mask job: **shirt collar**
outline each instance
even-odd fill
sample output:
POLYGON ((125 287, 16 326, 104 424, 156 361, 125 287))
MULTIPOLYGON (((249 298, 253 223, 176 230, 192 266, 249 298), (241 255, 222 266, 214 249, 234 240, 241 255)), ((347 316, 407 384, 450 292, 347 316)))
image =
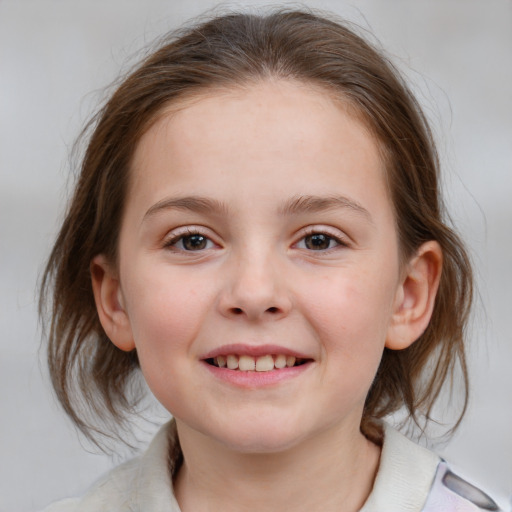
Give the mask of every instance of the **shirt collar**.
POLYGON ((139 506, 136 510, 147 510, 153 512, 180 512, 179 506, 174 495, 172 485, 172 476, 178 468, 177 465, 181 463, 181 452, 177 437, 175 420, 173 420, 161 428, 153 439, 145 453, 141 457, 136 469, 138 473, 134 480, 135 484, 131 492, 131 502, 139 506))
POLYGON ((372 491, 360 512, 420 512, 426 501, 434 480, 440 458, 432 452, 416 444, 388 425, 384 423, 384 439, 379 467, 372 491))
MULTIPOLYGON (((360 512, 421 512, 433 483, 440 458, 428 450, 416 444, 388 425, 384 424, 384 439, 379 467, 372 491, 360 512)), ((177 436, 175 420, 173 420, 161 428, 140 460, 137 470, 136 484, 132 490, 132 502, 152 512, 181 512, 173 492, 171 475, 175 475, 181 464, 182 456, 177 436)))

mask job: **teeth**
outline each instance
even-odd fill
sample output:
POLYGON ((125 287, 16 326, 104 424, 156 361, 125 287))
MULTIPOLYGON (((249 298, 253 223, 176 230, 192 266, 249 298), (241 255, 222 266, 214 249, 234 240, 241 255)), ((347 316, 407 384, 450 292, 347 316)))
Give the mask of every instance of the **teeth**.
POLYGON ((265 372, 288 367, 292 367, 303 362, 303 360, 299 360, 293 356, 287 356, 283 354, 274 355, 266 355, 255 358, 255 357, 244 355, 239 356, 230 354, 231 355, 223 356, 220 355, 214 358, 213 363, 215 366, 232 370, 265 372))
POLYGON ((255 365, 256 371, 262 372, 267 371, 273 370, 274 368, 274 360, 272 356, 270 355, 265 355, 267 356, 262 356, 257 359, 255 365))
POLYGON ((285 367, 286 365, 286 360, 287 360, 286 356, 281 354, 282 355, 277 355, 274 362, 275 368, 280 369, 285 367))
POLYGON ((239 370, 244 371, 254 371, 256 367, 256 363, 254 358, 249 356, 243 355, 241 356, 240 356, 238 364, 239 370))
POLYGON ((286 366, 288 367, 292 367, 295 365, 296 359, 294 356, 287 356, 286 359, 286 366))
POLYGON ((238 368, 239 364, 239 361, 237 356, 235 355, 228 355, 227 358, 227 365, 228 369, 234 370, 238 368))

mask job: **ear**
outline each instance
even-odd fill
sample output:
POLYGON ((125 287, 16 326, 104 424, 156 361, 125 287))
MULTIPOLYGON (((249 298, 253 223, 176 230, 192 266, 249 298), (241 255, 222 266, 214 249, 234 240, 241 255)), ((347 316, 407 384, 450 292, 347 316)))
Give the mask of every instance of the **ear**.
POLYGON ((110 340, 119 348, 124 351, 132 351, 135 347, 131 327, 128 316, 124 308, 121 288, 119 278, 117 272, 107 260, 104 255, 97 255, 91 262, 90 269, 93 291, 97 310, 101 324, 110 340))
POLYGON ((428 326, 434 308, 435 300, 440 280, 443 260, 441 246, 435 241, 429 241, 422 244, 405 268, 401 283, 397 290, 392 318, 388 330, 385 346, 390 349, 399 350, 407 348, 419 338, 428 326))

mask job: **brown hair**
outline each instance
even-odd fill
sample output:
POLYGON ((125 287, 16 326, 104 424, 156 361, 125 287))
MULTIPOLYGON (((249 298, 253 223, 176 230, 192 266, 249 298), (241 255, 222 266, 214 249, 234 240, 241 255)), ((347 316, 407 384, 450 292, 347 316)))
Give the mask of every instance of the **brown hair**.
POLYGON ((345 24, 309 12, 281 10, 261 15, 234 13, 217 17, 169 36, 120 85, 89 126, 92 131, 72 200, 44 273, 41 288, 40 307, 43 320, 47 314, 48 359, 52 383, 65 410, 80 429, 91 438, 114 425, 122 425, 139 397, 136 377, 139 366, 136 352, 124 353, 109 341, 99 322, 92 291, 89 267, 93 257, 101 253, 116 262, 117 243, 132 156, 142 135, 168 104, 213 87, 231 87, 272 77, 299 81, 322 87, 351 107, 365 123, 380 143, 385 160, 390 191, 395 210, 402 257, 407 259, 424 241, 437 240, 443 250, 444 260, 441 281, 431 322, 421 337, 407 349, 399 351, 386 350, 366 401, 361 429, 372 437, 371 420, 380 418, 405 406, 410 417, 429 419, 440 390, 459 363, 464 381, 464 400, 459 423, 467 404, 468 382, 463 338, 472 299, 472 271, 466 252, 458 237, 445 223, 438 183, 439 164, 432 135, 421 109, 395 68, 381 52, 374 48, 345 24), (49 294, 51 307, 45 308, 49 294))

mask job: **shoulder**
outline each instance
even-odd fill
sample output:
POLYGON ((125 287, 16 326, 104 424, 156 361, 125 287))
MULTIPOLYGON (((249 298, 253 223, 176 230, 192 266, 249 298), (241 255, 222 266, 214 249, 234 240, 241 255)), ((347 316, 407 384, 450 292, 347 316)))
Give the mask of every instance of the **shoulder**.
POLYGON ((144 454, 121 465, 109 472, 99 480, 81 497, 59 501, 46 508, 41 512, 140 512, 144 511, 159 512, 180 512, 173 494, 169 454, 172 448, 171 443, 175 442, 174 433, 174 426, 172 422, 163 427, 157 434, 144 454))
POLYGON ((458 512, 501 511, 497 504, 485 493, 456 475, 438 455, 416 444, 400 433, 389 426, 385 425, 381 459, 373 489, 360 512, 458 512))
POLYGON ((135 458, 113 469, 103 476, 81 497, 65 499, 54 503, 45 508, 42 512, 99 512, 105 510, 119 511, 130 510, 129 504, 132 500, 132 492, 136 483, 136 476, 138 472, 141 458, 135 458))

